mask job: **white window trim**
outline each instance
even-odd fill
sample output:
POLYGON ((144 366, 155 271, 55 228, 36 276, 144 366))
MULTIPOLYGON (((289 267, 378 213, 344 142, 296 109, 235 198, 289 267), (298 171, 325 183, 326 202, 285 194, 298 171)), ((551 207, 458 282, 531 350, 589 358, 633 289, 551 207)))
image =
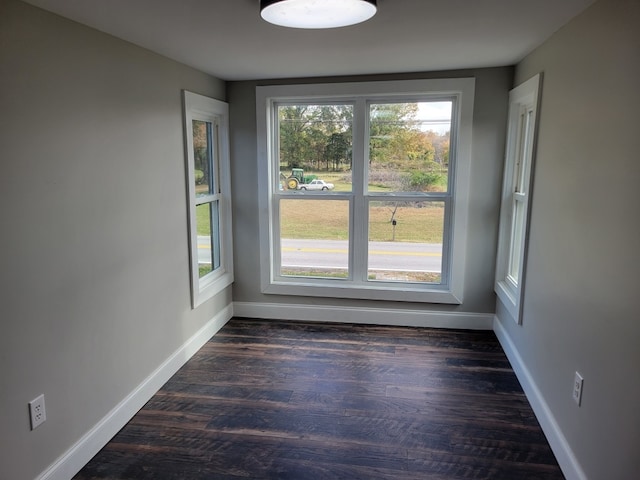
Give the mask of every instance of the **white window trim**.
POLYGON ((193 308, 195 308, 233 283, 233 266, 230 171, 229 146, 228 103, 183 90, 185 156, 187 176, 188 211, 191 299, 193 308), (220 250, 220 266, 200 279, 198 264, 198 241, 196 215, 197 198, 195 193, 193 146, 193 120, 201 120, 217 125, 217 143, 218 150, 214 156, 217 161, 216 171, 219 177, 217 179, 219 190, 213 196, 219 203, 219 223, 218 227, 220 250))
MULTIPOLYGON (((261 289, 264 294, 294 295, 345 298, 374 299, 400 301, 456 304, 462 304, 466 255, 471 156, 472 130, 475 78, 458 78, 380 82, 265 86, 256 88, 256 104, 258 147, 257 155, 259 178, 264 180, 259 182, 260 254, 261 289), (379 285, 375 282, 356 286, 341 284, 334 280, 307 279, 296 277, 283 281, 274 275, 273 258, 279 254, 274 245, 273 194, 278 184, 270 153, 273 148, 269 133, 272 129, 273 119, 273 106, 274 102, 345 101, 356 102, 364 97, 370 100, 388 100, 408 96, 422 97, 429 96, 457 97, 457 110, 453 116, 458 118, 457 134, 451 140, 451 149, 456 151, 456 163, 451 184, 452 203, 451 208, 451 234, 448 252, 443 252, 443 258, 447 258, 449 277, 446 285, 400 283, 394 288, 387 284, 379 285)), ((354 144, 354 158, 362 147, 354 144)), ((365 125, 354 125, 354 139, 358 134, 355 130, 365 125)))
POLYGON ((541 73, 510 91, 507 139, 504 170, 496 270, 495 291, 503 305, 518 324, 522 324, 522 313, 528 244, 529 217, 531 206, 531 192, 533 184, 533 175, 537 138, 537 113, 539 106, 539 93, 541 86, 541 73), (519 253, 519 272, 517 280, 512 277, 509 271, 511 258, 515 241, 513 231, 517 227, 514 223, 514 202, 520 203, 524 210, 520 225, 521 231, 520 242, 517 246, 519 253), (524 169, 521 182, 516 178, 520 151, 524 154, 524 169), (529 115, 529 129, 524 131, 523 117, 529 115), (524 192, 517 191, 518 182, 524 186, 524 192))

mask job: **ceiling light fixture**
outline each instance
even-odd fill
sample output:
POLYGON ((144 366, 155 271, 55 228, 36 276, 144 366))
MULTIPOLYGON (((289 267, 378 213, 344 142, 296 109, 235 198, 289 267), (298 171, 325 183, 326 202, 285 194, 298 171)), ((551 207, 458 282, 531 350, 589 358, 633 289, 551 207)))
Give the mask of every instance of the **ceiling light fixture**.
POLYGON ((312 29, 334 28, 357 24, 365 21, 374 16, 377 10, 376 0, 260 0, 261 17, 268 22, 276 25, 295 28, 312 29))

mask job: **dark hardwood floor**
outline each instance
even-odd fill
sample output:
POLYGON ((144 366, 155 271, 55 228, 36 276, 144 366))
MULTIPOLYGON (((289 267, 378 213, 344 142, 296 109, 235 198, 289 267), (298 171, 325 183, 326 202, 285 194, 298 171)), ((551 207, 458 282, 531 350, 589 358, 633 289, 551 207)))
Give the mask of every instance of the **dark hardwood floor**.
POLYGON ((501 347, 492 332, 484 332, 251 320, 234 318, 185 365, 74 479, 105 479, 301 479, 430 479, 550 480, 564 478, 501 347))

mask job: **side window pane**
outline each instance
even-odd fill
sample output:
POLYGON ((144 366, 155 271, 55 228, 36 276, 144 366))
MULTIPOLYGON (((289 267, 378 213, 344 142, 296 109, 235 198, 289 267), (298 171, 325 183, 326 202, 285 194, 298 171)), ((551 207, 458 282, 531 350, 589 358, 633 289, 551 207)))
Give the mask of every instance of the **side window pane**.
POLYGON ((221 255, 220 240, 221 236, 220 231, 220 202, 217 200, 210 203, 211 217, 211 236, 212 240, 211 243, 212 255, 211 260, 213 271, 221 267, 221 255))
POLYGON ((529 153, 531 146, 532 126, 531 122, 533 114, 531 108, 521 114, 521 123, 520 144, 515 169, 516 177, 515 182, 515 192, 520 193, 527 193, 528 185, 526 184, 527 176, 529 169, 527 164, 529 159, 529 153))
POLYGON ((300 190, 317 178, 335 184, 337 190, 351 191, 351 170, 353 135, 352 129, 353 109, 352 105, 281 105, 277 107, 278 122, 279 168, 279 189, 284 190, 300 190))
POLYGON ((369 192, 442 192, 447 191, 452 104, 451 100, 425 102, 395 103, 380 103, 370 104, 370 111, 368 188, 369 192))
POLYGON ((368 279, 374 281, 384 281, 441 283, 442 262, 444 231, 444 202, 434 201, 371 201, 369 207, 368 279))
POLYGON ((537 74, 509 92, 509 110, 502 194, 495 281, 494 288, 500 302, 518 324, 522 324, 522 306, 523 290, 522 280, 526 273, 526 260, 525 256, 527 241, 529 194, 532 179, 534 156, 534 147, 536 140, 536 120, 541 76, 537 74))
POLYGON ((194 172, 195 190, 196 196, 200 196, 212 194, 214 190, 214 182, 212 168, 212 124, 208 122, 197 120, 192 121, 193 132, 194 166, 194 172))
POLYGON ((197 240, 199 277, 201 278, 214 270, 213 260, 214 254, 214 246, 212 240, 212 227, 211 204, 205 203, 196 206, 196 217, 198 241, 197 240))
POLYGON ((521 258, 525 218, 525 203, 520 201, 515 201, 514 206, 512 226, 511 237, 512 240, 509 257, 509 261, 508 274, 512 281, 517 285, 519 284, 521 258))
POLYGON ((284 197, 280 201, 280 229, 281 257, 280 274, 284 276, 297 276, 331 278, 347 278, 349 274, 348 266, 349 250, 349 201, 343 200, 289 199, 284 197))
POLYGON ((188 205, 189 231, 190 282, 192 308, 196 308, 231 284, 233 280, 233 250, 231 229, 230 174, 228 132, 228 103, 183 90, 184 123, 188 205))

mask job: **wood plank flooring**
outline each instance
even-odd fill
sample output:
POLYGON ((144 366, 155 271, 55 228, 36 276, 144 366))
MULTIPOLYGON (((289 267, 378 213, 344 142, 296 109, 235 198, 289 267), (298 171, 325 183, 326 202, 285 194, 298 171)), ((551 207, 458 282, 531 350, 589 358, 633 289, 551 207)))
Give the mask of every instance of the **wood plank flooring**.
POLYGON ((564 478, 534 415, 493 332, 488 332, 233 319, 209 341, 148 403, 77 476, 74 480, 104 479, 115 480, 278 479, 305 480, 328 479, 452 480, 457 479, 518 480, 552 480, 564 478))

